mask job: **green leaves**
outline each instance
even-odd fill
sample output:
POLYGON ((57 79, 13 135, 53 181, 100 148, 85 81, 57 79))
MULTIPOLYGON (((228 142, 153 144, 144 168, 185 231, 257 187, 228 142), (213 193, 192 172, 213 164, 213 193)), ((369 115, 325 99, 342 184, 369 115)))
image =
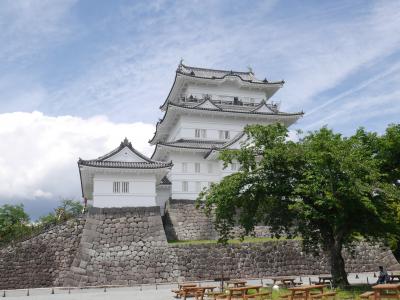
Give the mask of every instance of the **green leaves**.
POLYGON ((29 225, 29 216, 25 212, 22 204, 18 205, 7 205, 7 204, 0 207, 0 245, 7 243, 11 241, 17 237, 21 237, 31 232, 31 228, 29 225))
MULTIPOLYGON (((287 140, 288 131, 281 123, 267 126, 256 125, 245 128, 248 139, 239 150, 224 150, 219 157, 226 165, 237 160, 241 166, 240 171, 227 177, 199 196, 209 213, 213 212, 217 228, 220 232, 222 241, 226 241, 230 236, 230 229, 236 224, 240 224, 248 233, 258 224, 268 225, 275 234, 280 235, 285 231, 301 235, 306 248, 314 248, 335 249, 331 256, 337 260, 331 264, 338 266, 342 266, 340 252, 343 243, 350 243, 361 236, 368 238, 392 238, 399 235, 400 229, 399 219, 400 203, 399 187, 400 169, 400 125, 390 125, 383 136, 360 129, 352 137, 344 137, 325 127, 304 136, 297 142, 287 140)), ((336 273, 338 278, 343 278, 344 270, 344 269, 336 273)))

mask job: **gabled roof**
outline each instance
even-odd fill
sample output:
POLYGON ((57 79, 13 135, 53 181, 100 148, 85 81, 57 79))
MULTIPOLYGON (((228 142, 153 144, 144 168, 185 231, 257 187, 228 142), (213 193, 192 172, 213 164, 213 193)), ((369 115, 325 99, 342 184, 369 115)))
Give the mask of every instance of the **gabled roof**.
POLYGON ((173 166, 172 162, 166 162, 156 161, 152 160, 139 152, 133 148, 132 144, 125 138, 118 147, 105 155, 101 156, 96 159, 86 160, 79 158, 78 166, 85 166, 103 168, 112 168, 135 169, 150 169, 169 168, 173 166), (117 160, 112 158, 118 157, 118 154, 125 149, 129 149, 132 154, 138 158, 135 160, 131 159, 123 160, 117 160))
POLYGON ((210 100, 203 100, 199 105, 191 103, 168 103, 166 110, 162 119, 159 120, 156 125, 156 130, 152 138, 149 143, 154 145, 158 140, 160 133, 159 129, 165 127, 165 123, 168 123, 168 117, 169 113, 176 114, 174 113, 189 112, 197 113, 200 112, 208 112, 215 114, 238 116, 242 116, 246 118, 250 116, 265 119, 270 119, 281 121, 289 126, 304 114, 303 112, 289 113, 276 111, 266 103, 261 102, 258 106, 249 106, 231 105, 217 104, 210 100), (201 106, 201 104, 209 103, 210 104, 201 106), (262 109, 266 106, 269 110, 262 109))
POLYGON ((221 110, 221 108, 212 102, 210 99, 207 98, 205 99, 193 107, 196 108, 206 108, 216 110, 221 110))
POLYGON ((210 149, 208 153, 203 157, 206 158, 212 153, 216 151, 218 151, 222 150, 227 149, 231 146, 235 144, 237 142, 241 140, 246 135, 244 132, 240 132, 242 133, 237 134, 234 138, 229 141, 224 143, 224 144, 219 147, 214 147, 210 149))
POLYGON ((181 61, 176 72, 181 74, 195 77, 199 78, 212 79, 222 79, 228 76, 236 76, 242 80, 254 83, 271 84, 283 84, 285 81, 270 82, 266 79, 261 80, 256 78, 252 70, 251 69, 247 72, 228 70, 224 70, 204 68, 195 67, 184 65, 181 61))
POLYGON ((184 78, 192 78, 203 79, 208 81, 213 80, 218 83, 222 82, 230 77, 236 77, 239 81, 246 85, 250 85, 254 86, 258 88, 265 88, 269 90, 269 97, 273 95, 284 84, 283 80, 279 81, 271 82, 265 78, 261 80, 256 78, 253 72, 250 68, 248 72, 237 71, 229 70, 224 70, 204 68, 195 67, 184 65, 181 61, 177 68, 175 77, 174 82, 167 97, 164 102, 160 107, 163 111, 166 107, 167 103, 176 101, 174 99, 170 99, 170 97, 175 97, 176 90, 182 88, 184 78))

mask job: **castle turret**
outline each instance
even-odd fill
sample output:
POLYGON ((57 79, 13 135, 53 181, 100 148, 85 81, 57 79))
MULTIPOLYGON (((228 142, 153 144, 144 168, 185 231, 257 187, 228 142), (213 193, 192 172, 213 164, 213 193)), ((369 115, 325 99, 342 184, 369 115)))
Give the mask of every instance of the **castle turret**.
POLYGON ((246 138, 243 134, 244 126, 251 124, 268 124, 279 122, 289 126, 296 122, 303 114, 302 112, 292 113, 281 112, 277 103, 272 102, 270 98, 283 86, 284 81, 271 82, 266 79, 262 80, 256 78, 251 68, 248 72, 243 72, 198 68, 185 65, 181 62, 178 67, 173 85, 168 96, 160 109, 165 112, 163 117, 157 124, 155 133, 150 143, 156 146, 152 158, 161 161, 173 161, 174 165, 167 176, 171 184, 170 196, 174 199, 185 199, 192 200, 196 199, 200 191, 212 182, 218 182, 221 178, 238 170, 239 164, 233 163, 226 170, 218 160, 218 151, 222 149, 236 149, 240 147, 240 142, 246 138))

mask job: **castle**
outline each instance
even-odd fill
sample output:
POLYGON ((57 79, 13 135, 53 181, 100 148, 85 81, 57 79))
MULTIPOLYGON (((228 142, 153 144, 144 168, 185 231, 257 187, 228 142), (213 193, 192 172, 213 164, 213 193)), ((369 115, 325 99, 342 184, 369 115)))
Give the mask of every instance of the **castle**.
POLYGON ((271 97, 283 86, 284 81, 271 82, 266 79, 259 80, 250 68, 248 72, 243 72, 198 68, 185 65, 181 61, 176 71, 175 80, 165 101, 160 108, 165 114, 156 126, 156 132, 149 142, 156 147, 150 159, 133 148, 131 143, 126 139, 113 151, 96 159, 78 161, 82 188, 82 196, 94 207, 144 207, 159 206, 163 216, 166 201, 170 199, 179 200, 195 200, 202 189, 239 169, 239 164, 234 162, 225 169, 218 159, 218 152, 224 149, 238 149, 246 137, 243 132, 245 126, 251 124, 269 124, 277 122, 290 126, 302 116, 303 112, 287 113, 279 111, 279 104, 271 101, 271 97))
MULTIPOLYGON (((329 256, 322 250, 319 256, 302 251, 301 240, 268 240, 258 243, 238 243, 226 245, 203 243, 175 244, 171 240, 210 240, 218 237, 211 218, 196 208, 193 203, 201 189, 238 170, 240 166, 234 161, 226 170, 218 160, 218 152, 223 149, 237 149, 245 138, 243 128, 248 124, 268 124, 279 121, 289 127, 301 117, 303 113, 284 113, 279 111, 279 105, 272 103, 269 99, 284 83, 256 79, 253 72, 241 72, 214 70, 190 67, 180 63, 171 91, 161 109, 165 112, 150 143, 156 146, 151 159, 136 151, 126 138, 115 150, 96 159, 78 161, 83 196, 90 206, 85 215, 47 229, 28 239, 0 248, 0 289, 66 286, 129 285, 197 280, 212 280, 222 275, 232 278, 264 278, 269 276, 322 274, 330 272, 329 256)), ((352 249, 343 249, 347 272, 375 271, 377 265, 382 265, 391 270, 399 270, 400 266, 389 249, 383 245, 360 242, 352 249)), ((268 229, 263 226, 256 226, 254 236, 268 236, 268 229)))

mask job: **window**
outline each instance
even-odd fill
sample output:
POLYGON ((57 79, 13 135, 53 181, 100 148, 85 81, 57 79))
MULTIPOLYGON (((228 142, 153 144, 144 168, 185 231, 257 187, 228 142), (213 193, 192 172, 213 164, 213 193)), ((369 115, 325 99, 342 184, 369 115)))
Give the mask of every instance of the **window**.
POLYGON ((225 140, 230 138, 230 133, 229 131, 221 130, 219 132, 219 139, 225 139, 225 140))
POLYGON ((213 167, 212 163, 208 163, 208 173, 212 173, 213 171, 213 167))
POLYGON ((113 182, 113 193, 116 194, 122 193, 125 194, 129 193, 129 182, 125 181, 119 182, 118 180, 117 182, 113 182))
POLYGON ((113 182, 113 193, 120 193, 120 182, 113 182))
POLYGON ((196 192, 200 192, 201 190, 201 182, 196 182, 196 192))
POLYGON ((187 181, 183 181, 182 184, 182 191, 184 192, 188 192, 188 182, 187 181))
POLYGON ((195 129, 195 138, 205 138, 207 137, 206 130, 204 129, 195 129))
POLYGON ((122 182, 122 193, 129 193, 129 182, 122 182))
POLYGON ((201 169, 200 171, 200 163, 195 163, 195 173, 200 173, 201 169))
POLYGON ((187 164, 188 163, 184 162, 182 164, 182 173, 186 173, 187 171, 187 164))

